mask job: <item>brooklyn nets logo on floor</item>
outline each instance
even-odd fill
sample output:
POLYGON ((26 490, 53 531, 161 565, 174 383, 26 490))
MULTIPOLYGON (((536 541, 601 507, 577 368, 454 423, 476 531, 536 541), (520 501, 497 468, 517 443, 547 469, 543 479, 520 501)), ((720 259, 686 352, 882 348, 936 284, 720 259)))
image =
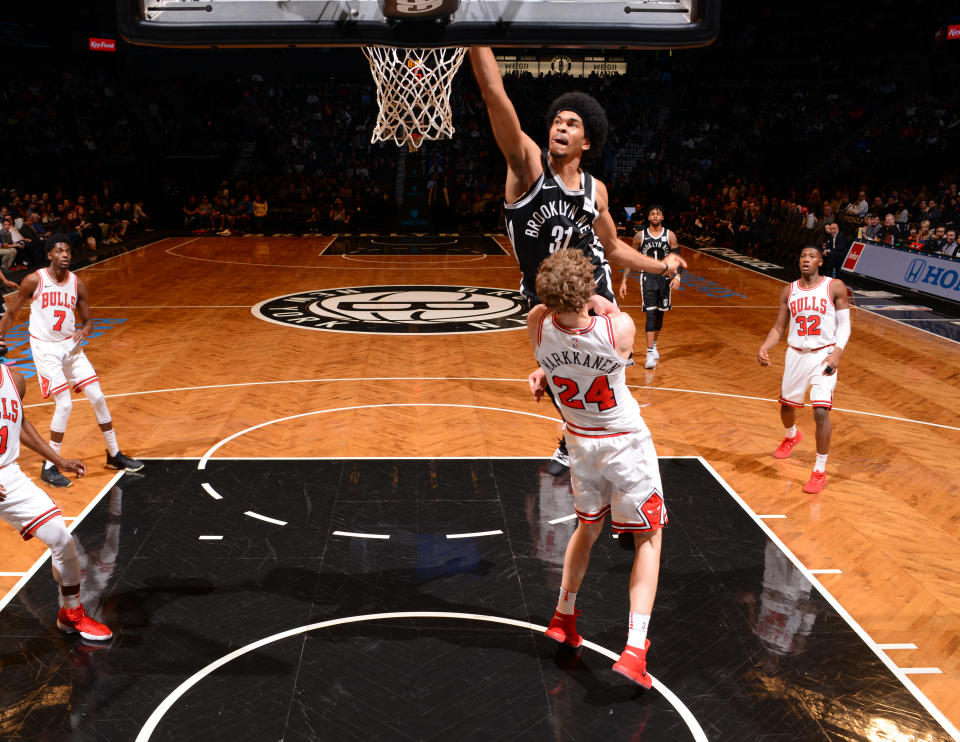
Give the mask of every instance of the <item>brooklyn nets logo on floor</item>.
POLYGON ((498 331, 517 329, 525 326, 526 302, 520 293, 513 290, 478 287, 444 286, 368 286, 324 289, 276 297, 259 303, 252 308, 253 314, 263 320, 315 330, 361 333, 398 333, 431 334, 498 331))

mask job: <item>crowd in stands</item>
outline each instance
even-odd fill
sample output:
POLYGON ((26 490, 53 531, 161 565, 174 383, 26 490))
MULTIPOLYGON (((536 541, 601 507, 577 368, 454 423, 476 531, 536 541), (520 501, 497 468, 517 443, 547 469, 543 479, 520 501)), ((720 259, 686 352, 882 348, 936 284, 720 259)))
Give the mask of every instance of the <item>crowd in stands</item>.
POLYGON ((144 201, 121 201, 116 198, 111 181, 104 181, 97 193, 65 194, 60 190, 36 193, 19 192, 16 188, 0 188, 0 267, 7 273, 17 273, 46 265, 46 239, 50 234, 61 233, 68 236, 75 253, 92 253, 105 246, 116 244, 150 228, 150 218, 144 209, 144 201))
MULTIPOLYGON (((341 50, 329 58, 343 75, 281 64, 257 71, 248 57, 210 56, 188 76, 174 66, 150 65, 150 75, 118 65, 38 69, 26 85, 12 79, 0 84, 0 134, 9 153, 0 202, 24 242, 13 263, 33 262, 31 231, 67 230, 79 249, 99 247, 151 225, 203 233, 376 231, 397 228, 401 211, 415 204, 436 231, 494 231, 500 228, 505 167, 473 79, 465 66, 453 81, 453 138, 424 143, 417 153, 369 140, 377 110, 373 86, 358 50, 341 50)), ((826 236, 826 225, 836 221, 845 238, 861 237, 941 252, 959 218, 956 164, 960 141, 960 106, 935 83, 958 73, 955 59, 899 52, 894 44, 876 47, 884 63, 842 51, 844 22, 857 23, 857 10, 841 6, 834 24, 824 29, 798 7, 791 22, 777 13, 724 8, 732 15, 715 46, 668 55, 649 52, 630 55, 628 75, 603 77, 508 75, 504 81, 526 132, 542 137, 548 101, 569 89, 582 89, 598 97, 611 119, 607 146, 585 158, 584 166, 607 183, 614 218, 627 232, 634 227, 624 207, 665 204, 667 224, 688 236, 710 239, 762 257, 826 236), (809 56, 782 54, 783 33, 807 34, 809 56)), ((865 23, 873 39, 904 37, 914 16, 897 25, 882 20, 896 10, 883 6, 865 23)))

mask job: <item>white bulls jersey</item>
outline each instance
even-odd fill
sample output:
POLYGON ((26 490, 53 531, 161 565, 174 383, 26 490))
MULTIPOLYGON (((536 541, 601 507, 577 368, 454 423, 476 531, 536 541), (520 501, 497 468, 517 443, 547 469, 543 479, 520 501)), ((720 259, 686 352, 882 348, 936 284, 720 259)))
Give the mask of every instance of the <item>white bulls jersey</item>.
POLYGON ((0 364, 0 468, 16 461, 19 455, 20 447, 20 433, 22 417, 21 400, 10 371, 5 365, 0 364))
POLYGON ((797 280, 791 284, 788 305, 790 316, 787 343, 791 348, 811 350, 833 345, 836 341, 837 317, 830 289, 833 278, 821 277, 820 282, 811 288, 802 288, 797 280))
POLYGON ((580 329, 569 329, 560 326, 553 311, 544 315, 539 327, 536 357, 561 408, 569 432, 586 437, 606 437, 623 433, 648 432, 638 404, 625 383, 625 368, 633 363, 616 353, 612 323, 608 316, 593 316, 588 327, 580 329))
POLYGON ((59 341, 73 336, 75 329, 74 311, 78 298, 78 277, 68 270, 63 283, 57 283, 46 267, 37 271, 38 286, 32 297, 29 325, 29 332, 32 338, 47 341, 59 341))

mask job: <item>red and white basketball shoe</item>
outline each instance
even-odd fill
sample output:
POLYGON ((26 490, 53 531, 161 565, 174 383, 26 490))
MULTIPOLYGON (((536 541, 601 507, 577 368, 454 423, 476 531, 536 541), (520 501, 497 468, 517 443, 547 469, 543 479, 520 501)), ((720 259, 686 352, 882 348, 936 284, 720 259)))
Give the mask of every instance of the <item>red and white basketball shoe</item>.
POLYGON ((627 645, 612 669, 616 672, 647 689, 652 687, 652 678, 646 671, 646 655, 650 645, 650 641, 646 639, 644 649, 627 645))
POLYGON ((821 493, 825 486, 825 472, 813 471, 809 480, 803 489, 803 492, 811 494, 821 493))
POLYGON ((545 632, 546 636, 556 641, 575 648, 581 646, 583 640, 576 630, 576 618, 583 612, 579 609, 573 614, 564 614, 556 611, 545 632))
POLYGON ((83 639, 95 641, 106 641, 113 637, 112 631, 105 625, 100 623, 86 615, 82 605, 77 608, 70 609, 63 607, 59 611, 57 619, 57 626, 63 631, 69 633, 79 633, 83 639))
POLYGON ((802 436, 799 430, 793 438, 784 438, 773 454, 776 459, 785 459, 789 457, 794 447, 801 442, 802 436))

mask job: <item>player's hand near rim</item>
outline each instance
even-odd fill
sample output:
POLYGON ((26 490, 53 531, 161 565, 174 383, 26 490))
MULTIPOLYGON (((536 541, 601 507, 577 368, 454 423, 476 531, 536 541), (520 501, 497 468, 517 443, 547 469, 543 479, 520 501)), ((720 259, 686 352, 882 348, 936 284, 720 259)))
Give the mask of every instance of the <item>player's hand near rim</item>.
MULTIPOLYGON (((73 459, 65 459, 57 452, 52 449, 44 438, 27 418, 21 405, 21 421, 20 442, 53 463, 60 470, 75 473, 78 478, 84 476, 87 469, 86 465, 81 461, 73 459)), ((26 391, 26 384, 23 376, 13 369, 9 369, 17 389, 18 395, 22 401, 26 391)))

